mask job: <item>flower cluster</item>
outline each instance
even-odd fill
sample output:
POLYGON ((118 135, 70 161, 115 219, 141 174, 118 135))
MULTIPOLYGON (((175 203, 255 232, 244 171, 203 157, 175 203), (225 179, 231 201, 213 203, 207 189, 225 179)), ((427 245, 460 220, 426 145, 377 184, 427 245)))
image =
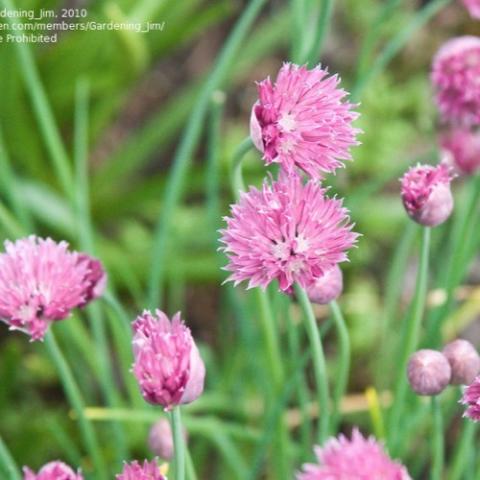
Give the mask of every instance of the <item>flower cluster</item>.
POLYGON ((411 356, 408 364, 407 374, 410 385, 413 391, 419 395, 435 396, 439 394, 449 385, 467 385, 471 383, 480 372, 480 357, 474 346, 466 340, 462 339, 458 339, 449 343, 443 348, 442 352, 428 349, 423 349, 416 352, 411 356))
POLYGON ((13 242, 5 241, 5 253, 0 254, 0 318, 9 325, 11 330, 20 330, 30 335, 32 340, 41 340, 52 322, 67 318, 73 309, 84 306, 103 292, 106 280, 106 275, 100 262, 86 254, 69 251, 67 242, 56 243, 52 240, 32 236, 13 242))
MULTIPOLYGON (((269 78, 258 83, 259 100, 252 107, 250 126, 252 142, 262 152, 265 164, 278 163, 280 168, 279 178, 265 180, 261 189, 251 187, 231 209, 231 216, 224 218, 228 226, 221 231, 221 248, 230 259, 225 269, 231 273, 227 280, 235 283, 248 282, 248 288, 257 287, 266 288, 273 280, 277 280, 281 291, 290 293, 295 282, 304 288, 311 288, 326 275, 335 272, 339 263, 347 260, 347 250, 355 244, 357 236, 352 230, 347 211, 340 200, 326 196, 327 189, 318 183, 326 173, 331 173, 343 165, 342 160, 351 159, 349 148, 357 144, 356 136, 360 131, 351 125, 358 115, 353 109, 354 105, 345 100, 346 92, 338 87, 339 79, 320 67, 312 68, 287 63, 282 66, 274 84, 269 78), (311 178, 304 181, 302 172, 311 178)), ((328 302, 339 295, 342 286, 341 273, 334 278, 335 288, 330 290, 329 281, 320 282, 313 295, 328 302), (319 292, 326 288, 328 293, 319 292)))
POLYGON ((318 464, 305 464, 302 471, 297 473, 296 480, 345 480, 349 479, 364 480, 411 480, 405 467, 389 458, 384 449, 373 437, 366 438, 355 428, 350 439, 343 435, 329 439, 323 447, 315 447, 315 453, 318 464))

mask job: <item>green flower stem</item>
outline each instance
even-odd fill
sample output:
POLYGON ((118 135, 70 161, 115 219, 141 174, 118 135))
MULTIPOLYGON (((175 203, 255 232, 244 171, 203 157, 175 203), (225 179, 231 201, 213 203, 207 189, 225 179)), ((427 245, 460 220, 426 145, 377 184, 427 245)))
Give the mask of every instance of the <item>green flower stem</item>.
POLYGON ((378 15, 375 19, 372 26, 368 30, 360 49, 357 62, 356 75, 357 79, 362 77, 365 73, 368 67, 369 62, 376 46, 376 42, 379 36, 381 27, 392 14, 397 6, 400 4, 401 0, 386 0, 383 5, 378 15))
POLYGON ((190 480, 198 480, 198 479, 194 465, 189 451, 187 448, 186 453, 186 465, 187 479, 190 480))
MULTIPOLYGON (((379 341, 379 348, 381 359, 390 358, 391 343, 388 338, 396 320, 398 320, 398 305, 409 257, 419 227, 409 219, 404 229, 403 234, 395 250, 388 273, 385 289, 385 294, 384 309, 380 326, 379 341)), ((385 378, 388 375, 389 369, 385 369, 385 365, 383 361, 377 362, 375 375, 378 381, 383 387, 385 378)))
MULTIPOLYGON (((299 402, 302 419, 300 432, 302 443, 302 452, 309 452, 311 447, 312 439, 311 424, 309 410, 309 392, 304 375, 299 375, 298 378, 297 388, 298 402, 299 402)), ((290 304, 286 308, 286 320, 290 351, 290 355, 292 359, 296 359, 300 357, 301 353, 301 348, 299 335, 291 313, 290 304)))
POLYGON ((441 408, 439 400, 437 396, 432 396, 431 401, 432 410, 433 430, 432 455, 431 480, 441 480, 444 466, 444 443, 443 420, 441 408))
POLYGON ((305 0, 290 0, 290 13, 292 20, 292 31, 290 53, 290 57, 293 62, 299 64, 302 62, 303 58, 302 52, 304 47, 305 27, 304 23, 306 15, 306 4, 305 0))
POLYGON ((79 388, 65 359, 59 348, 51 328, 45 336, 45 345, 57 369, 62 382, 63 387, 71 405, 75 412, 78 418, 79 424, 85 447, 93 462, 98 480, 107 480, 108 477, 105 463, 100 452, 100 447, 95 432, 90 423, 86 418, 84 412, 85 406, 79 388))
POLYGON ((328 28, 333 11, 333 0, 321 0, 320 11, 318 17, 317 26, 311 48, 306 59, 307 63, 311 66, 315 65, 319 60, 324 42, 327 34, 328 28))
POLYGON ((376 58, 371 67, 362 74, 357 80, 351 92, 351 97, 353 101, 358 101, 363 91, 370 81, 376 77, 402 49, 412 38, 415 32, 421 28, 435 15, 442 9, 449 4, 452 0, 432 0, 414 15, 413 19, 390 40, 380 54, 376 58))
POLYGON ((175 480, 185 480, 185 470, 186 466, 185 457, 185 446, 183 430, 181 418, 180 406, 175 406, 171 413, 171 420, 173 436, 174 446, 174 452, 175 456, 174 460, 175 470, 175 480))
POLYGON ((347 387, 350 368, 351 350, 349 334, 342 312, 336 301, 331 301, 330 307, 337 331, 339 343, 339 356, 338 367, 333 395, 332 423, 333 431, 336 432, 340 418, 340 413, 341 401, 346 391, 347 387))
POLYGON ((411 308, 405 322, 400 351, 396 362, 398 374, 395 387, 393 404, 389 420, 389 434, 390 446, 392 450, 396 443, 396 437, 400 429, 399 424, 404 404, 407 387, 406 370, 409 357, 418 346, 422 319, 426 301, 428 274, 428 267, 430 247, 430 241, 431 229, 427 227, 423 227, 419 263, 416 282, 416 288, 411 308))
MULTIPOLYGON (((21 70, 27 91, 31 98, 34 113, 40 130, 43 136, 44 141, 51 158, 57 176, 67 198, 72 199, 74 191, 73 178, 68 156, 55 121, 54 116, 40 78, 30 47, 27 43, 16 42, 15 47, 19 65, 21 70)), ((16 7, 12 0, 2 0, 6 10, 15 11, 16 7)), ((21 23, 21 20, 14 18, 6 18, 10 25, 21 23)))
POLYGON ((268 359, 273 382, 276 388, 281 387, 284 380, 284 376, 283 367, 276 326, 267 292, 262 291, 260 288, 255 288, 255 294, 260 318, 266 345, 268 359))
POLYGON ((0 465, 3 469, 8 475, 8 480, 21 480, 21 475, 20 477, 19 469, 14 460, 12 456, 4 442, 2 437, 0 435, 0 465))
POLYGON ((201 91, 191 114, 185 131, 173 160, 173 166, 169 175, 162 203, 162 211, 157 223, 154 239, 151 264, 148 305, 152 308, 156 308, 162 304, 163 287, 167 252, 167 245, 175 209, 179 201, 184 182, 193 154, 201 135, 203 123, 210 104, 212 93, 217 90, 228 72, 251 26, 258 15, 266 0, 251 0, 233 29, 223 48, 210 76, 201 91))
POLYGON ((305 325, 311 348, 312 356, 319 408, 318 440, 321 445, 327 439, 329 432, 329 418, 330 412, 329 401, 329 392, 326 363, 321 340, 314 312, 308 296, 303 288, 299 285, 295 283, 295 291, 299 302, 305 315, 305 325))
POLYGON ((2 173, 0 176, 0 182, 5 195, 9 202, 11 208, 21 224, 27 232, 33 231, 33 224, 30 213, 22 200, 18 186, 18 179, 16 178, 12 168, 10 157, 7 150, 5 140, 2 131, 0 127, 0 170, 2 173))
POLYGON ((477 430, 477 424, 469 419, 464 419, 462 422, 462 429, 460 437, 456 444, 456 448, 454 453, 451 467, 448 476, 449 480, 462 480, 465 470, 470 463, 466 460, 473 454, 473 447, 475 444, 475 434, 477 430))

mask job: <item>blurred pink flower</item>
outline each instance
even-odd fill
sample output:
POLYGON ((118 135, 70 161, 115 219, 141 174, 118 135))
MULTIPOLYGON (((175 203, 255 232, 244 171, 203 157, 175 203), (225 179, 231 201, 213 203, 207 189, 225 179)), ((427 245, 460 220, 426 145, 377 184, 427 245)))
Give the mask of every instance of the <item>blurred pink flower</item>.
POLYGON ((467 407, 464 416, 469 418, 476 422, 480 421, 480 376, 477 376, 471 384, 465 388, 461 402, 467 407))
POLYGON ((418 165, 409 169, 404 175, 401 180, 401 195, 404 206, 409 216, 417 222, 423 225, 432 227, 444 222, 448 218, 452 211, 453 207, 453 199, 450 188, 450 184, 452 177, 449 167, 443 163, 436 166, 426 165, 418 165))
POLYGON ((171 320, 161 311, 157 309, 155 317, 147 310, 133 322, 134 335, 133 340, 134 363, 133 370, 139 384, 144 399, 149 403, 162 405, 166 410, 170 410, 174 406, 193 402, 203 392, 205 372, 205 367, 190 331, 181 320, 179 312, 171 320))
POLYGON ((138 461, 134 461, 128 464, 125 464, 122 473, 116 475, 116 480, 166 480, 166 477, 164 477, 158 464, 155 459, 150 462, 145 460, 142 466, 138 461))
POLYGON ((101 262, 87 255, 69 251, 67 242, 56 243, 52 240, 32 236, 13 242, 5 242, 5 253, 0 254, 0 318, 9 325, 11 330, 20 330, 30 335, 32 340, 41 340, 51 322, 66 318, 74 308, 83 306, 101 294, 105 285, 106 277, 101 262))
POLYGON ((445 160, 460 173, 468 175, 475 174, 480 168, 480 132, 474 131, 464 128, 455 128, 450 131, 443 134, 440 138, 440 142, 443 152, 446 157, 445 160))
POLYGON ((462 0, 463 3, 466 8, 471 16, 472 17, 476 19, 480 19, 480 0, 462 0))
POLYGON ((452 39, 442 46, 434 58, 431 77, 436 94, 437 105, 444 120, 450 122, 467 126, 480 124, 480 38, 472 36, 465 36, 452 39))
POLYGON ((278 163, 290 174, 298 166, 314 179, 321 178, 324 173, 330 173, 343 166, 342 160, 351 160, 349 148, 357 144, 356 135, 361 131, 353 127, 352 123, 359 115, 351 109, 356 106, 343 100, 347 93, 338 87, 340 81, 337 75, 331 76, 319 66, 311 70, 286 62, 280 70, 275 84, 268 78, 258 83, 259 100, 253 105, 250 123, 251 138, 257 149, 261 151, 267 165, 273 162, 278 163))
POLYGON ((469 341, 462 339, 456 339, 445 346, 442 351, 450 364, 452 372, 452 377, 450 383, 454 385, 466 385, 471 384, 480 372, 480 357, 476 349, 469 341))
POLYGON ((353 225, 349 224, 348 210, 342 206, 342 201, 335 198, 331 199, 325 196, 325 190, 311 179, 305 186, 297 175, 285 176, 279 181, 265 182, 261 191, 252 186, 247 193, 243 193, 238 204, 232 206, 232 217, 226 217, 227 228, 221 231, 222 237, 220 241, 225 245, 220 248, 229 256, 229 264, 224 268, 232 273, 226 281, 234 281, 235 285, 248 279, 248 288, 259 286, 265 289, 270 282, 277 279, 281 290, 290 291, 293 283, 298 282, 304 289, 338 263, 347 260, 346 251, 355 244, 357 234, 351 231, 353 225))
POLYGON ((315 453, 319 464, 303 464, 303 471, 296 474, 296 480, 411 480, 405 467, 389 458, 384 449, 373 437, 364 438, 359 431, 355 429, 350 440, 343 435, 328 440, 324 447, 315 447, 315 453))
POLYGON ((83 480, 83 476, 79 472, 75 473, 68 465, 59 461, 55 461, 49 463, 42 467, 36 475, 33 471, 26 467, 23 468, 24 476, 24 480, 83 480))

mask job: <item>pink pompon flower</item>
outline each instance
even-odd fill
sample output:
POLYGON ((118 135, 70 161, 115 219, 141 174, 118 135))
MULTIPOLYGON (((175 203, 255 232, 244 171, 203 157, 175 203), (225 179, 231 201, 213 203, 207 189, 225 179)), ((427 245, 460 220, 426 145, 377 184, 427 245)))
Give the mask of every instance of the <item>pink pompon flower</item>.
POLYGON ((261 191, 253 187, 246 193, 242 193, 239 203, 231 207, 232 217, 226 217, 227 228, 221 231, 222 237, 220 241, 225 245, 220 248, 229 256, 229 262, 225 269, 232 273, 226 281, 234 281, 235 285, 243 281, 248 281, 248 288, 260 286, 265 289, 270 282, 277 279, 281 290, 289 292, 295 281, 305 288, 337 264, 347 260, 346 251, 354 245, 358 235, 351 231, 353 226, 349 221, 348 212, 339 199, 326 197, 325 190, 312 179, 304 185, 298 175, 282 176, 279 181, 265 182, 261 191))
POLYGON ((5 242, 5 253, 0 254, 0 318, 9 325, 11 330, 20 330, 30 335, 32 340, 41 340, 52 322, 66 318, 74 308, 83 306, 102 293, 106 280, 106 275, 100 262, 86 254, 69 251, 67 242, 56 243, 52 240, 30 236, 13 243, 9 241, 5 242))
POLYGON ((116 480, 166 480, 166 477, 162 473, 162 471, 158 464, 156 458, 150 462, 145 460, 142 466, 138 461, 134 461, 128 464, 125 464, 122 473, 116 475, 116 480))
POLYGON ((266 164, 279 163, 289 174, 298 166, 314 179, 321 178, 324 173, 330 173, 343 166, 342 160, 351 160, 349 148, 357 144, 356 135, 361 131, 353 127, 352 123, 359 115, 351 109, 356 106, 343 100, 347 93, 338 87, 340 81, 337 75, 328 76, 328 72, 319 66, 311 70, 286 62, 280 70, 275 83, 268 78, 258 83, 259 100, 253 106, 251 115, 250 126, 251 137, 254 144, 263 154, 263 158, 266 164))
POLYGON ((440 139, 440 143, 445 157, 445 161, 457 170, 460 174, 471 175, 477 172, 480 168, 480 132, 462 128, 455 128, 450 131, 443 134, 440 139))
POLYGON ((479 19, 480 19, 480 0, 462 0, 462 2, 468 11, 472 18, 479 19))
POLYGON ((404 206, 409 216, 418 223, 431 227, 441 224, 450 216, 453 208, 453 198, 450 188, 450 184, 452 177, 449 167, 443 163, 436 166, 426 165, 418 165, 409 169, 404 175, 401 180, 401 195, 404 206))
POLYGON ((476 422, 480 421, 480 376, 477 376, 471 384, 465 388, 461 402, 467 407, 464 416, 467 417, 476 422))
POLYGON ((156 317, 147 310, 133 322, 133 350, 135 359, 133 369, 144 398, 148 403, 162 405, 167 411, 179 404, 191 403, 203 392, 205 373, 205 367, 190 331, 181 320, 180 313, 175 314, 171 322, 162 311, 156 310, 156 317))
POLYGON ((49 463, 42 467, 38 473, 34 473, 33 471, 26 467, 23 468, 24 476, 24 480, 83 480, 83 476, 79 472, 75 473, 68 465, 59 461, 55 461, 49 463))
POLYGON ((441 114, 444 120, 449 122, 468 126, 480 124, 480 38, 472 36, 463 36, 451 40, 442 46, 434 58, 431 78, 436 94, 436 101, 441 114))
POLYGON ((405 467, 389 458, 385 452, 383 446, 372 437, 364 438, 358 429, 354 429, 350 440, 342 434, 337 438, 332 438, 322 447, 315 447, 315 453, 319 464, 305 464, 302 471, 297 473, 296 480, 411 480, 405 467))

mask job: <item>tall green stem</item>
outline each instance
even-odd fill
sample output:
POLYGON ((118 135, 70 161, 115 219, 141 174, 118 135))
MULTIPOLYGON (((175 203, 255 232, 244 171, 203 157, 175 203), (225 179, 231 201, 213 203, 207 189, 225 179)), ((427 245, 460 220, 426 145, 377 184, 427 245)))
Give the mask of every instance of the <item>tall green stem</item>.
POLYGON ((331 301, 330 307, 337 331, 339 344, 339 359, 335 385, 333 395, 332 426, 335 433, 338 426, 341 402, 347 388, 350 365, 351 350, 349 334, 343 315, 336 301, 331 301))
POLYGON ((69 401, 76 413, 77 414, 81 432, 85 446, 93 462, 95 468, 96 474, 100 480, 106 480, 108 477, 105 463, 100 452, 100 447, 94 430, 84 414, 85 406, 80 390, 75 381, 69 366, 66 361, 55 339, 53 332, 50 329, 45 336, 45 344, 52 359, 58 371, 64 389, 69 401))
POLYGON ((267 0, 251 0, 228 38, 208 80, 204 86, 193 109, 188 123, 173 161, 173 166, 169 175, 162 203, 162 211, 157 223, 154 239, 150 274, 148 303, 151 308, 155 308, 162 304, 163 286, 167 245, 172 221, 174 217, 174 211, 180 198, 183 185, 195 148, 198 143, 201 134, 203 122, 208 111, 212 94, 222 82, 250 28, 266 1, 267 0))
POLYGON ((330 413, 329 400, 329 391, 326 364, 323 348, 313 309, 307 294, 303 288, 299 285, 295 283, 295 291, 299 302, 303 310, 305 317, 305 325, 311 348, 313 366, 317 392, 317 396, 319 407, 318 438, 321 445, 327 439, 329 432, 329 417, 330 413))
POLYGON ((181 417, 180 407, 178 406, 172 410, 171 415, 172 430, 173 434, 174 448, 175 457, 174 461, 175 469, 175 480, 185 480, 185 470, 186 466, 185 457, 185 445, 181 417))
POLYGON ((444 443, 443 420, 442 413, 438 397, 434 395, 431 399, 432 412, 433 428, 432 457, 431 480, 441 480, 443 471, 444 461, 444 443))
MULTIPOLYGON (((43 136, 45 144, 52 160, 55 171, 67 198, 72 199, 74 190, 73 185, 73 178, 68 156, 55 121, 54 116, 40 78, 30 47, 27 43, 20 42, 16 42, 15 45, 19 65, 21 70, 27 91, 31 98, 34 113, 36 117, 39 128, 43 136)), ((3 3, 7 10, 16 12, 16 8, 12 0, 3 0, 3 3)), ((22 21, 15 18, 7 17, 7 21, 11 24, 18 24, 22 21)))
POLYGON ((396 437, 398 433, 400 420, 407 389, 406 370, 409 356, 413 353, 419 343, 420 329, 426 301, 428 274, 428 268, 430 245, 430 238, 431 230, 427 227, 423 227, 418 270, 416 284, 416 288, 411 308, 404 326, 401 346, 396 365, 398 373, 395 387, 393 404, 390 416, 389 429, 389 437, 391 447, 395 446, 396 437))
POLYGON ((473 448, 475 444, 475 433, 477 429, 477 424, 468 419, 464 419, 462 423, 462 429, 460 438, 456 443, 456 447, 448 476, 449 480, 460 480, 469 464, 467 460, 473 452, 473 448))
POLYGON ((4 442, 2 437, 0 435, 0 465, 3 469, 8 475, 8 480, 20 480, 21 478, 18 467, 15 462, 12 456, 4 442))
POLYGON ((317 26, 314 37, 312 45, 310 51, 306 60, 312 66, 318 62, 327 33, 328 28, 333 11, 333 0, 321 0, 320 10, 318 18, 317 26))

